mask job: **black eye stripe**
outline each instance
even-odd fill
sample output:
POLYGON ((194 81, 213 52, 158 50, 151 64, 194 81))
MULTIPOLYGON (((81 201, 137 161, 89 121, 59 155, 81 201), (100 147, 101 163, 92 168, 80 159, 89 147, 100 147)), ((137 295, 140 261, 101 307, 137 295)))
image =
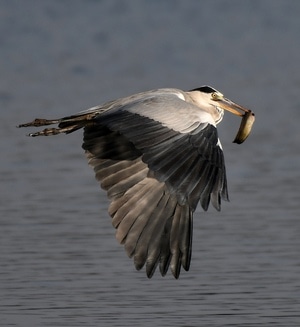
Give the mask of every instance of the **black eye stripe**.
POLYGON ((206 86, 201 86, 201 87, 190 90, 191 91, 198 91, 206 93, 218 92, 217 90, 209 86, 205 85, 206 86))

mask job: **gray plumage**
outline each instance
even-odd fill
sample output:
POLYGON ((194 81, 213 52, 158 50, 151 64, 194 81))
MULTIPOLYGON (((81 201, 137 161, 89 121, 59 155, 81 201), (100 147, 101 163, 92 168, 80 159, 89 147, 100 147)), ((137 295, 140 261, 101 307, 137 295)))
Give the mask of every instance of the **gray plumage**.
POLYGON ((220 211, 221 199, 228 200, 225 166, 222 148, 218 136, 216 126, 221 120, 227 105, 234 107, 233 103, 223 97, 221 93, 210 87, 206 86, 187 92, 176 89, 161 89, 145 92, 110 102, 70 116, 55 120, 37 119, 31 123, 19 125, 20 127, 58 124, 58 128, 47 128, 30 136, 50 135, 69 133, 84 127, 83 148, 98 180, 110 199, 109 213, 112 218, 112 223, 116 230, 116 238, 124 247, 129 257, 133 257, 136 268, 141 269, 145 264, 147 276, 151 278, 158 264, 162 275, 166 274, 169 266, 175 278, 179 277, 181 265, 186 271, 190 267, 192 243, 193 214, 199 201, 205 211, 211 202, 216 209, 220 211))

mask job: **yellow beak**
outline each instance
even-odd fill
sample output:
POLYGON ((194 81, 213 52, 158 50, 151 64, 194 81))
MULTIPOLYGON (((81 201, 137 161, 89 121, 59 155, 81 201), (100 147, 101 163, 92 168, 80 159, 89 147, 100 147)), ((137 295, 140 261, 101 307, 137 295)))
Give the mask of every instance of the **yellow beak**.
POLYGON ((243 116, 243 114, 239 111, 245 112, 243 113, 249 112, 251 111, 235 103, 228 99, 224 98, 223 99, 218 101, 218 105, 223 109, 228 111, 238 116, 243 116))

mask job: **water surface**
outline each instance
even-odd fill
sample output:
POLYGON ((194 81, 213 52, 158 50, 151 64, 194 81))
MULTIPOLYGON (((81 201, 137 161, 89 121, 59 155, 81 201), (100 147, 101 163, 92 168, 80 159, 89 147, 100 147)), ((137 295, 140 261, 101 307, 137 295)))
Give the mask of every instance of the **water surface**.
POLYGON ((23 3, 13 0, 0 3, 0 102, 2 115, 0 133, 1 158, 0 165, 1 204, 0 299, 0 325, 9 326, 300 326, 300 274, 299 133, 300 84, 299 57, 300 5, 298 1, 129 1, 27 1, 23 3), (25 137, 27 131, 16 129, 16 125, 37 117, 54 118, 70 114, 120 96, 158 87, 194 88, 205 84, 213 85, 231 99, 255 110, 257 120, 250 138, 241 146, 232 143, 240 122, 227 114, 219 128, 226 159, 231 203, 224 203, 220 214, 212 209, 205 213, 199 208, 195 215, 192 268, 175 281, 170 274, 163 278, 157 272, 151 280, 147 279, 144 271, 136 272, 132 263, 116 240, 107 211, 108 201, 95 180, 81 149, 82 133, 78 132, 71 135, 33 139, 25 137))

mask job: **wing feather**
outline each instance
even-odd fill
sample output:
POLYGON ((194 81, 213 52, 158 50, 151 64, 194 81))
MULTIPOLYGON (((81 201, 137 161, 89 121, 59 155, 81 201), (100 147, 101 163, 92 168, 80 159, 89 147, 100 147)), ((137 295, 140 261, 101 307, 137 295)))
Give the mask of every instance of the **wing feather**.
MULTIPOLYGON (((176 206, 179 207, 176 195, 172 195, 165 184, 152 177, 147 164, 142 161, 142 155, 132 160, 125 160, 106 159, 108 151, 105 151, 104 140, 101 136, 102 132, 97 133, 94 129, 101 129, 101 126, 87 127, 85 133, 85 139, 84 147, 90 164, 95 169, 96 177, 101 183, 101 187, 106 190, 111 201, 109 212, 112 217, 113 226, 117 228, 116 237, 120 243, 123 243, 128 256, 133 257, 136 268, 140 269, 146 264, 146 272, 149 278, 152 276, 158 264, 163 276, 167 272, 172 256, 178 256, 177 251, 185 252, 180 256, 190 257, 190 241, 185 247, 179 248, 172 254, 170 250, 170 237, 173 226, 172 222, 176 206), (89 134, 95 141, 95 143, 90 139, 89 134)), ((109 135, 117 138, 122 148, 129 148, 127 144, 121 144, 128 141, 120 134, 116 134, 110 131, 109 135)), ((135 150, 134 155, 128 152, 128 157, 132 158, 140 153, 135 150)), ((178 279, 180 268, 173 271, 175 277, 178 279)), ((185 242, 186 238, 184 233, 181 243, 185 242)), ((115 155, 119 159, 121 155, 116 152, 115 155)), ((180 260, 176 264, 178 265, 182 264, 180 260)), ((187 265, 183 266, 186 270, 187 265)), ((184 212, 188 209, 184 208, 184 212)))

